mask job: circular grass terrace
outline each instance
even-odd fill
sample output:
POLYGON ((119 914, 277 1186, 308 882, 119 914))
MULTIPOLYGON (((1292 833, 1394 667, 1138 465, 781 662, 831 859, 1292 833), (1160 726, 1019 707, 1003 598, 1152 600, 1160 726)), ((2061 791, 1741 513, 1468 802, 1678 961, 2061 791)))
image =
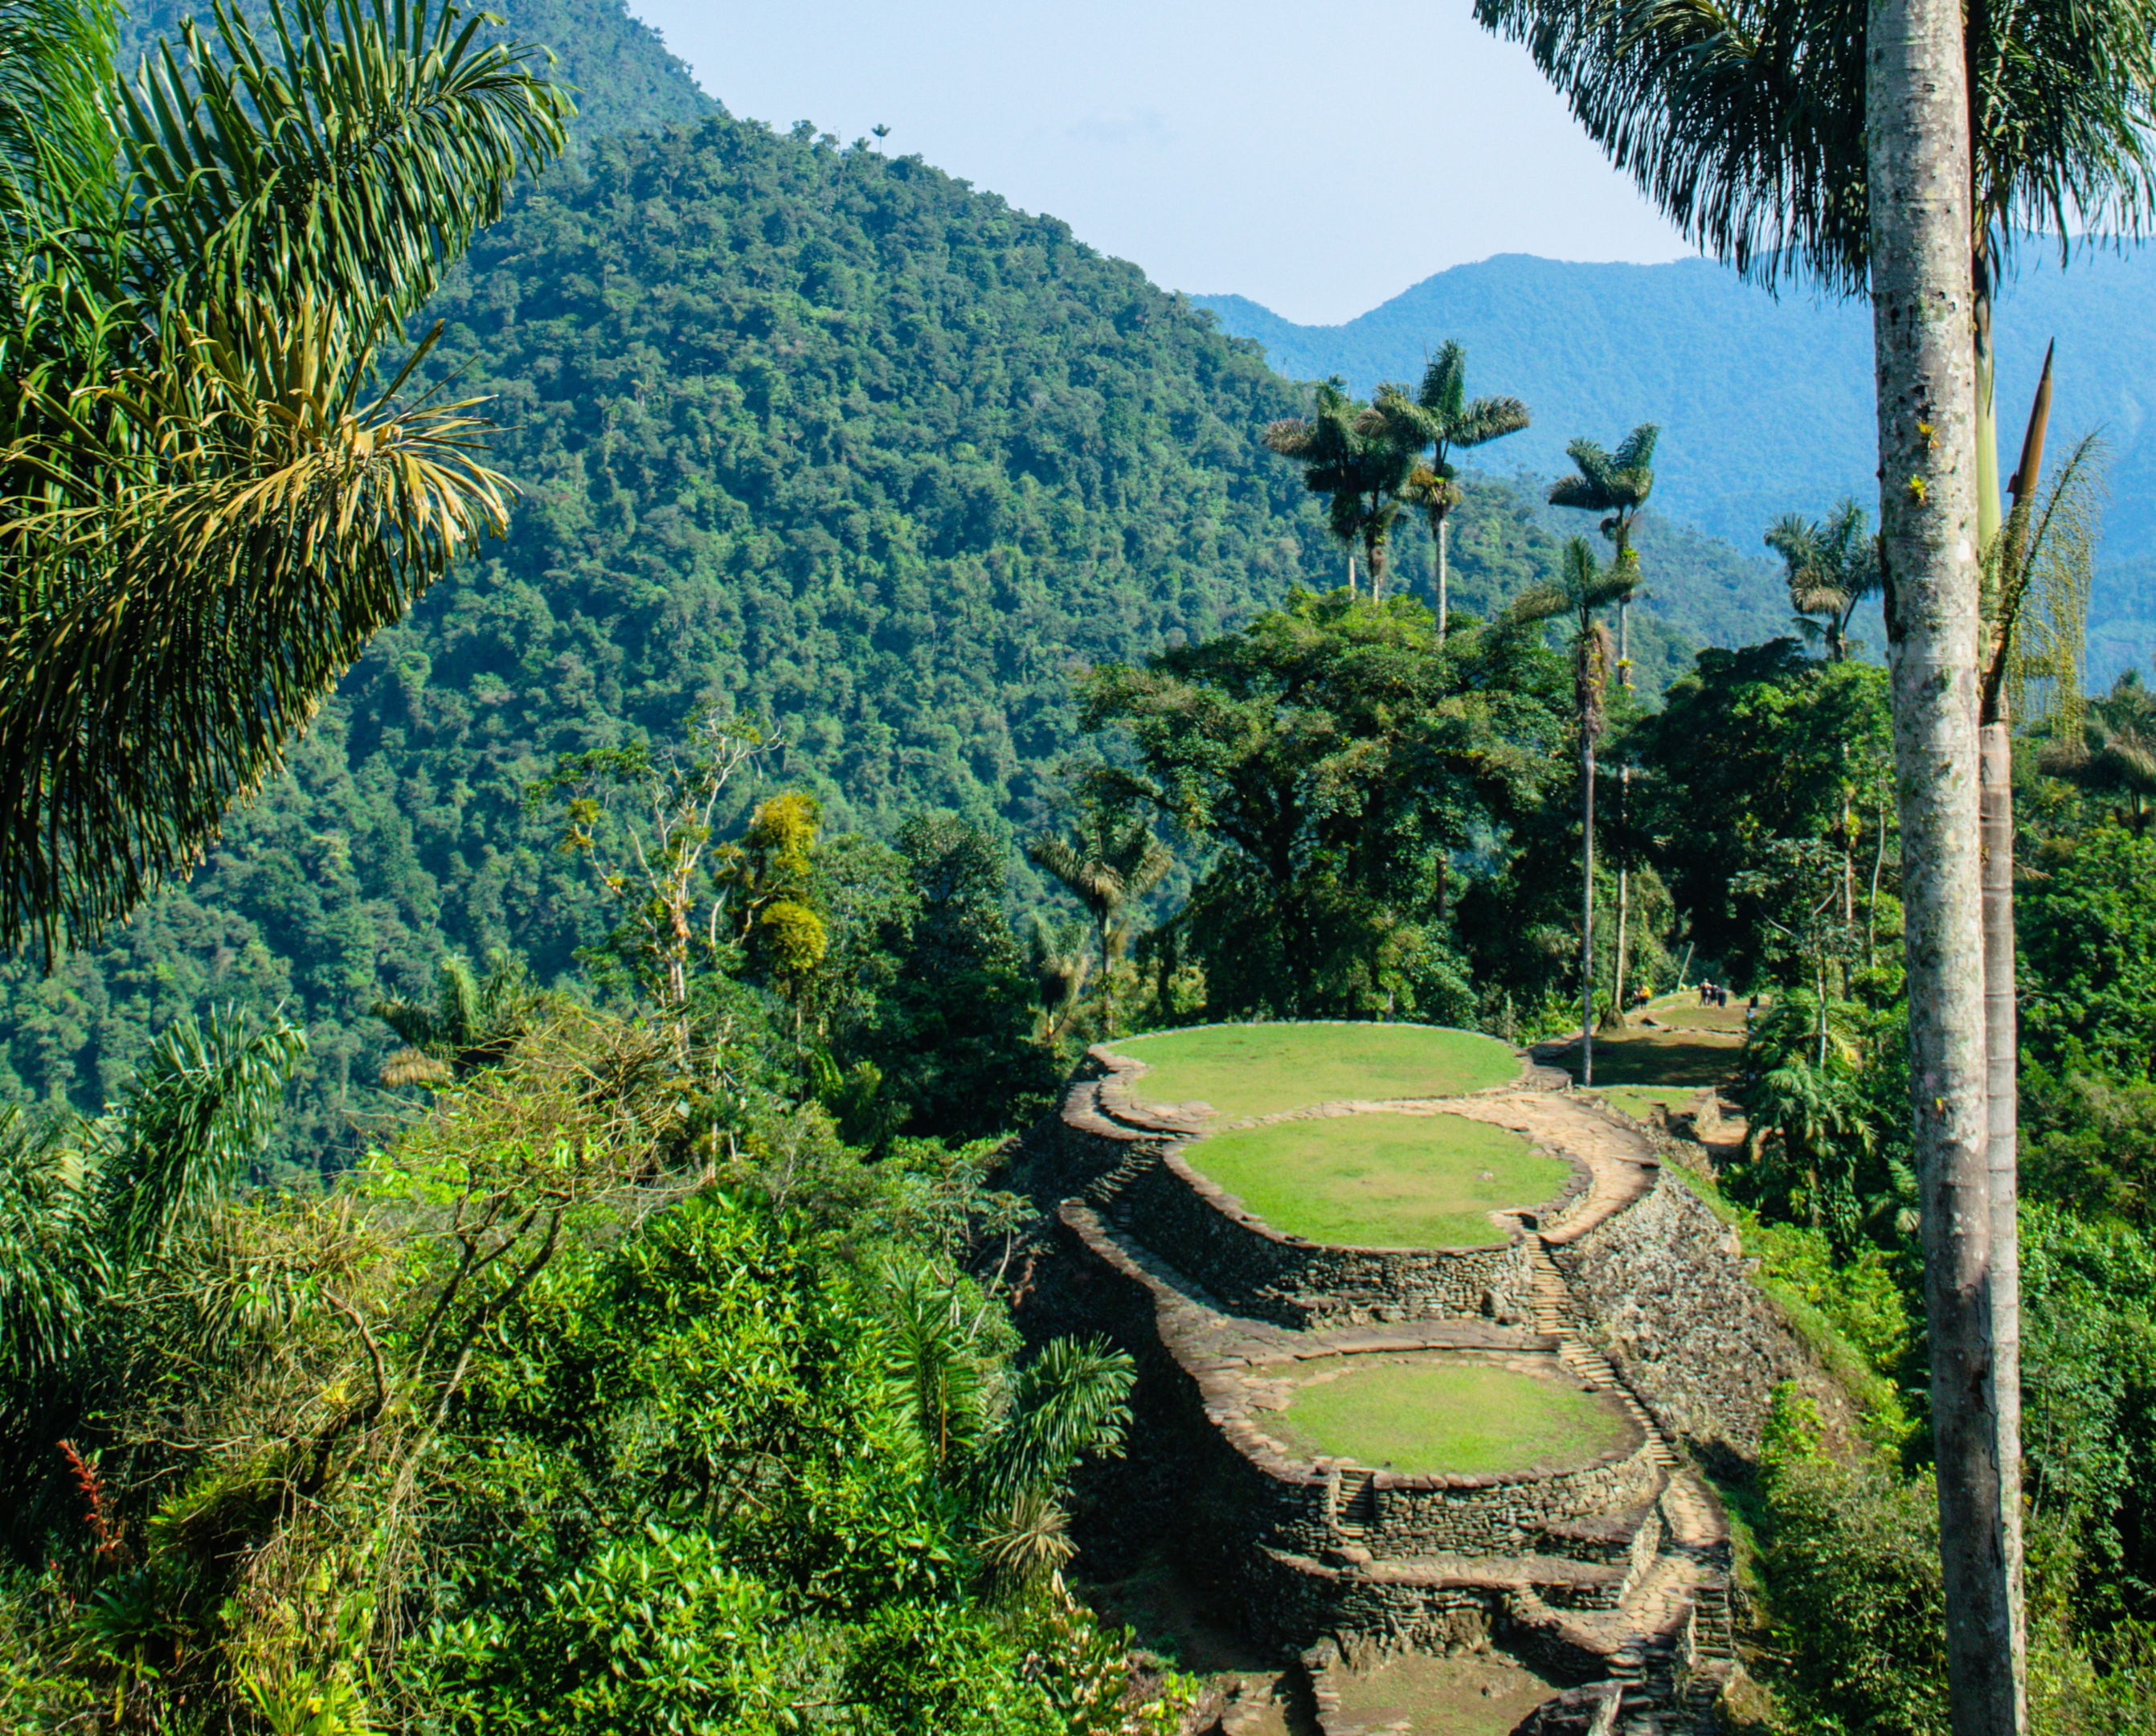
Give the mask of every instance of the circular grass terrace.
POLYGON ((1183 1160, 1276 1231, 1326 1246, 1401 1249, 1493 1247, 1509 1241, 1512 1230, 1492 1219, 1492 1211, 1533 1209, 1560 1193, 1572 1173, 1565 1161, 1537 1150, 1519 1133, 1462 1116, 1369 1113, 1286 1120, 1217 1133, 1183 1151, 1183 1160))
POLYGON ((1286 1410, 1265 1419, 1265 1430, 1300 1456, 1340 1458, 1407 1476, 1552 1474, 1589 1465, 1609 1453, 1637 1445, 1640 1431, 1610 1394, 1585 1389, 1552 1364, 1429 1353, 1394 1355, 1358 1354, 1317 1358, 1299 1365, 1286 1410))
POLYGON ((1204 1102, 1224 1121, 1234 1122, 1332 1102, 1452 1097, 1513 1081, 1520 1076, 1522 1063, 1508 1045, 1481 1034, 1442 1028, 1391 1024, 1284 1023, 1189 1028, 1115 1040, 1111 1050, 1143 1062, 1148 1070, 1131 1088, 1140 1100, 1164 1105, 1204 1102))

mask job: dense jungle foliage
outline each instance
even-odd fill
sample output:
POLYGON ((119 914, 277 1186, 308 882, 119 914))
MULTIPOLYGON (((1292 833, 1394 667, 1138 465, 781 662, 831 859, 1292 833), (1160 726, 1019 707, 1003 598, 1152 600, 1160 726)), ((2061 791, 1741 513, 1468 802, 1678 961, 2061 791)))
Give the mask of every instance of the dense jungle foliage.
MULTIPOLYGON (((1451 520, 1452 619, 1431 615, 1426 535, 1401 521, 1387 596, 1353 595, 1319 506, 1261 434, 1309 398, 1129 267, 914 160, 706 114, 655 139, 583 138, 576 167, 525 191, 443 293, 441 368, 499 405, 498 454, 526 490, 511 532, 372 645, 292 758, 195 874, 91 948, 0 970, 0 1723, 80 1730, 1106 1733, 1174 1731, 1194 1689, 1069 1595, 1076 1474, 1119 1450, 1133 1371, 1111 1349, 1029 1330, 1037 1221, 1008 1186, 1007 1150, 1088 1040, 1212 1018, 1415 1018, 1543 1039, 1578 1019, 1583 741, 1599 746, 1598 899, 1590 973, 1604 1020, 1630 989, 1713 978, 1763 999, 1738 1063, 1743 1142, 1689 1172, 1853 1400, 1831 1424, 1785 1392, 1757 1477, 1733 1483, 1758 1681, 1732 1714, 1779 1736, 1935 1736, 1944 1718, 1884 675, 1784 636, 1724 560, 1647 518, 1634 545, 1656 603, 1631 610, 1637 687, 1616 666, 1608 603, 1634 576, 1516 489, 1470 478, 1451 520), (1751 624, 1699 650, 1710 609, 1751 624)), ((2148 1730, 2156 1697, 2156 701, 2129 681, 2017 746, 2023 1042, 2025 1373, 2036 1727, 2061 1733, 2148 1730)), ((627 80, 614 121, 682 118, 657 44, 563 5, 583 81, 627 80)))
MULTIPOLYGON (((0 964, 0 1100, 101 1105, 173 1016, 218 999, 298 1019, 312 1039, 280 1150, 357 1149, 351 1118, 389 1110, 375 1082, 393 1038, 367 1010, 379 995, 429 993, 438 957, 516 951, 551 983, 604 932, 595 896, 521 809, 521 788, 561 752, 671 732, 707 696, 766 718, 786 742, 773 773, 818 796, 833 827, 888 838, 912 811, 952 812, 1002 836, 1042 824, 1057 798, 1056 767, 1080 742, 1076 670, 1209 636, 1342 571, 1317 503, 1258 440, 1265 423, 1301 407, 1299 392, 1137 270, 921 163, 715 116, 657 139, 593 141, 485 232, 438 303, 458 393, 493 396, 495 460, 526 488, 508 539, 442 583, 403 626, 381 634, 260 801, 239 814, 194 877, 45 976, 38 960, 0 964)), ((1496 484, 1471 482, 1450 532, 1455 606, 1485 612, 1545 574, 1558 546, 1540 506, 1496 484)), ((1633 612, 1640 679, 1652 686, 1682 665, 1686 596, 1727 597, 1711 545, 1648 521, 1641 544, 1656 601, 1633 612)), ((648 60, 567 8, 532 23, 572 31, 588 116, 610 117, 613 72, 659 78, 648 60)), ((1397 583, 1429 585, 1428 532, 1404 524, 1395 539, 1397 583)), ((1021 862, 1018 893, 1044 890, 1021 862)))

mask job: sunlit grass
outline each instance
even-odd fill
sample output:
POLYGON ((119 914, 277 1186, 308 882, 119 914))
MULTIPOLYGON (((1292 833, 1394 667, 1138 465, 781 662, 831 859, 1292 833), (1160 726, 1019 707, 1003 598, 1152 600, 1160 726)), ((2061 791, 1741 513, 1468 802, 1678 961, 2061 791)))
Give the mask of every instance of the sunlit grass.
POLYGON ((1521 1063, 1507 1045, 1476 1033, 1414 1025, 1373 1024, 1276 1024, 1194 1028, 1116 1040, 1114 1050, 1146 1062, 1150 1070, 1133 1087, 1142 1100, 1165 1103, 1204 1101, 1226 1119, 1240 1119, 1330 1102, 1453 1096, 1509 1081, 1518 1076, 1521 1063))
POLYGON ((1492 1210, 1534 1207, 1558 1193, 1568 1173, 1563 1162, 1537 1152, 1520 1134, 1463 1117, 1363 1114, 1286 1121, 1215 1135, 1185 1153, 1192 1166, 1229 1191, 1274 1228, 1316 1242, 1388 1247, 1495 1246, 1508 1236, 1488 1215, 1492 1210))
POLYGON ((1356 1356, 1303 1364, 1312 1379, 1292 1395, 1285 1412, 1265 1420, 1266 1430, 1304 1456, 1333 1456, 1404 1474, 1486 1474, 1565 1466, 1586 1462, 1633 1438, 1634 1427, 1608 1397, 1588 1392, 1566 1379, 1520 1373, 1483 1361, 1356 1356))

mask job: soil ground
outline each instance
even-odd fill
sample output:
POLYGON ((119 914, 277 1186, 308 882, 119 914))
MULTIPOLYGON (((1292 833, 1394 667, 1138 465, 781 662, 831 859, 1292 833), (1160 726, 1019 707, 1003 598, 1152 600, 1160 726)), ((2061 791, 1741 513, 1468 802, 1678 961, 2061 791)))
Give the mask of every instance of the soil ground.
POLYGON ((1499 1652, 1477 1652, 1450 1658, 1413 1654, 1389 1662, 1365 1673, 1334 1671, 1331 1684, 1341 1695, 1340 1721, 1372 1730, 1389 1730, 1408 1736, 1506 1736, 1536 1705, 1561 1690, 1556 1685, 1499 1652))
MULTIPOLYGON (((1700 1089, 1729 1084, 1737 1071, 1745 1031, 1746 1005, 1734 996, 1727 1007, 1700 1007, 1696 992, 1661 996, 1630 1017, 1622 1030, 1596 1032, 1594 1041, 1594 1088, 1630 1087, 1640 1101, 1679 1101, 1700 1089)), ((1564 1068, 1577 1079, 1580 1072, 1580 1047, 1576 1038, 1563 1045, 1537 1051, 1547 1064, 1564 1068)), ((1613 1097, 1613 1106, 1635 1115, 1640 1112, 1613 1097)))
POLYGON ((1286 1121, 1217 1134, 1188 1152, 1188 1160, 1275 1229, 1322 1244, 1389 1247, 1457 1247, 1502 1244, 1510 1233, 1489 1215, 1495 1210, 1532 1208, 1558 1194, 1570 1172, 1563 1161, 1537 1151, 1517 1133, 1464 1117, 1368 1114, 1286 1121))
POLYGON ((1638 1436, 1616 1403, 1553 1374, 1530 1373, 1487 1361, 1425 1353, 1385 1357, 1368 1354, 1312 1359, 1294 1371, 1297 1384, 1285 1411, 1267 1418, 1264 1425, 1286 1446, 1307 1456, 1337 1456, 1408 1475, 1432 1473, 1491 1474, 1540 1467, 1553 1471, 1586 1462, 1638 1436))
POLYGON ((1520 1074, 1517 1056, 1505 1045, 1479 1034, 1428 1027, 1376 1024, 1283 1024, 1189 1029, 1116 1040, 1113 1050, 1146 1062, 1151 1070, 1133 1087, 1144 1101, 1164 1104, 1204 1102, 1229 1122, 1332 1102, 1455 1096, 1511 1081, 1520 1074))

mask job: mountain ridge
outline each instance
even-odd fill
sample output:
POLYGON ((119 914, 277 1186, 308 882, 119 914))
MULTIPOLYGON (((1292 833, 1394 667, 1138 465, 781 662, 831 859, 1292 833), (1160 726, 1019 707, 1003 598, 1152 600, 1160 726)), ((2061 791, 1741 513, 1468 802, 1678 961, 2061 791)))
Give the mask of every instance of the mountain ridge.
MULTIPOLYGON (((1661 424, 1655 505, 1744 551, 1758 551, 1766 526, 1786 511, 1819 516, 1845 496, 1876 509, 1869 306, 1786 290, 1777 299, 1702 258, 1657 265, 1573 263, 1513 253, 1441 271, 1338 326, 1300 326, 1237 294, 1192 295, 1228 332, 1257 342, 1279 371, 1305 380, 1337 374, 1365 395, 1382 379, 1414 380, 1428 351, 1449 336, 1467 346, 1471 392, 1520 395, 1537 415, 1534 427, 1491 449, 1494 464, 1553 474, 1567 470, 1564 444, 1582 434, 1608 446, 1640 421, 1661 424)), ((2001 448, 2015 448, 2047 340, 2058 338, 2052 446, 2100 427, 2112 444, 2111 501, 2092 613, 2092 664, 2145 661, 2156 638, 2156 393, 2118 360, 2134 332, 2156 328, 2156 247, 2086 250, 2063 273, 2037 239, 2029 244, 2000 300, 1998 322, 2001 448)))

